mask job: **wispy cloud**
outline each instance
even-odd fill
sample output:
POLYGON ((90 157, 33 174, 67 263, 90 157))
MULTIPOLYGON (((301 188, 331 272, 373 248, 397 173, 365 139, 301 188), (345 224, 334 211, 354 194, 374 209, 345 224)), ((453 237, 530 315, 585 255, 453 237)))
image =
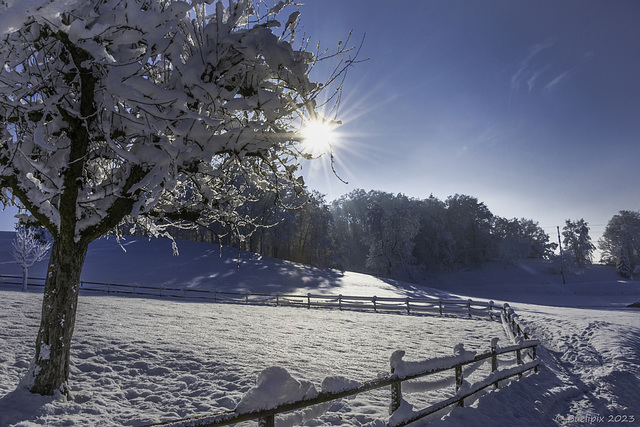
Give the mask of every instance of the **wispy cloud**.
POLYGON ((518 91, 525 83, 529 92, 533 90, 539 77, 550 67, 551 64, 539 65, 539 58, 541 54, 554 46, 556 42, 554 38, 549 40, 535 44, 530 48, 527 56, 520 62, 517 70, 512 76, 510 81, 512 93, 518 91))
POLYGON ((577 63, 567 70, 559 74, 544 86, 545 91, 552 92, 560 85, 565 81, 583 69, 585 64, 591 60, 595 53, 589 51, 582 55, 580 59, 577 63))
POLYGON ((564 67, 557 64, 567 58, 554 57, 554 48, 556 44, 556 39, 552 38, 548 40, 531 46, 526 57, 518 63, 518 68, 510 78, 511 99, 523 89, 528 93, 540 89, 547 93, 551 93, 577 73, 581 71, 586 63, 592 59, 595 53, 588 51, 583 54, 568 67, 565 61, 564 67))
POLYGON ((530 93, 534 88, 539 77, 551 67, 551 65, 547 64, 540 69, 534 72, 532 76, 527 80, 527 84, 528 90, 530 93))
POLYGON ((573 68, 571 69, 566 71, 557 76, 551 81, 544 86, 545 91, 552 91, 560 84, 565 80, 569 78, 572 73, 573 68))

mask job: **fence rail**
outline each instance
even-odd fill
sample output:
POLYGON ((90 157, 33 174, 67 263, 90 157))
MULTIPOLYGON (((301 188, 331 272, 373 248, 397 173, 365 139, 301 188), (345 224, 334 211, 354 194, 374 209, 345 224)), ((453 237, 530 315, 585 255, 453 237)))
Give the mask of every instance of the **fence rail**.
MULTIPOLYGON (((408 314, 452 314, 465 315, 469 317, 487 315, 492 318, 501 315, 504 307, 497 305, 492 301, 484 302, 468 300, 447 300, 431 298, 372 297, 358 296, 306 294, 302 295, 278 293, 274 294, 195 289, 191 289, 184 287, 160 287, 144 285, 133 285, 80 281, 80 291, 86 293, 94 292, 111 294, 134 295, 146 297, 177 298, 223 303, 254 305, 292 306, 311 308, 329 308, 341 310, 372 310, 376 312, 404 312, 408 314)), ((0 283, 22 285, 21 276, 0 275, 0 283)), ((44 279, 39 278, 30 278, 29 286, 44 287, 44 279)))

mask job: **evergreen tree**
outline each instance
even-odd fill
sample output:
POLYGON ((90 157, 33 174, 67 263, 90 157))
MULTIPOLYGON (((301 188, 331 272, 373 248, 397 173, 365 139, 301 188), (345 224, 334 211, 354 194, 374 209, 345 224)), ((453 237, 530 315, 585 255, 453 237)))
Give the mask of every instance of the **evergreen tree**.
POLYGON ((633 272, 634 270, 631 265, 629 259, 628 253, 625 248, 621 248, 618 255, 617 260, 616 267, 621 275, 626 278, 631 279, 633 278, 633 272))

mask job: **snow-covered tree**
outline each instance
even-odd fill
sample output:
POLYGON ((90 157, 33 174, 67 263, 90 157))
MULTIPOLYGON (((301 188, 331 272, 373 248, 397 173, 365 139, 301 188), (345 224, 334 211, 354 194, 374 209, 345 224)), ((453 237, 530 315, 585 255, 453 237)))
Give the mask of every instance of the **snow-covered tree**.
MULTIPOLYGON (((300 130, 306 120, 319 119, 316 99, 326 86, 312 83, 307 75, 318 57, 301 47, 292 48, 299 11, 283 15, 282 26, 276 19, 293 2, 283 1, 268 10, 264 2, 240 0, 208 6, 209 0, 44 0, 23 2, 12 0, 0 2, 0 194, 4 204, 18 203, 54 236, 33 363, 30 391, 42 394, 67 393, 70 345, 75 322, 80 276, 89 243, 123 223, 134 224, 160 236, 168 225, 218 223, 240 231, 253 221, 242 216, 238 208, 247 198, 246 183, 259 187, 300 187, 296 172, 300 155, 300 130)), ((335 73, 339 73, 353 62, 347 59, 335 73)))
POLYGON ((616 266, 624 277, 631 277, 635 268, 640 265, 640 212, 623 210, 616 215, 609 221, 601 239, 598 240, 598 245, 602 252, 602 261, 609 265, 616 266))
POLYGON ((379 191, 366 191, 357 189, 335 201, 332 208, 334 226, 333 235, 343 268, 383 275, 389 277, 404 277, 415 263, 413 254, 414 240, 419 230, 419 217, 416 211, 419 201, 410 199, 402 194, 395 195, 379 191))
POLYGON ((581 218, 580 220, 576 221, 567 220, 562 233, 564 237, 563 242, 564 250, 572 254, 574 262, 577 267, 591 266, 593 253, 595 246, 591 243, 591 239, 589 235, 589 230, 588 223, 581 218))
POLYGON ((428 199, 422 200, 419 204, 417 214, 419 221, 419 231, 415 238, 415 244, 413 253, 417 263, 430 270, 439 270, 444 269, 442 247, 441 243, 445 227, 445 219, 446 209, 444 203, 432 195, 428 199))
POLYGON ((301 208, 294 211, 294 219, 296 226, 296 231, 294 240, 291 245, 291 260, 307 264, 326 267, 333 267, 335 263, 333 258, 331 234, 332 218, 328 206, 323 195, 313 190, 308 200, 301 208))
POLYGON ((477 198, 466 195, 456 194, 447 198, 445 202, 446 207, 447 229, 452 234, 454 242, 454 253, 455 261, 460 265, 470 265, 486 261, 491 241, 491 230, 493 215, 483 202, 479 202, 477 198))
POLYGON ((367 219, 368 201, 367 191, 361 189, 356 189, 332 202, 331 210, 333 217, 334 226, 333 231, 339 258, 339 262, 340 268, 356 271, 367 271, 365 265, 369 247, 365 242, 368 231, 367 219))
POLYGON ((549 241, 550 237, 535 221, 523 218, 521 219, 514 218, 510 220, 495 216, 493 228, 493 236, 495 241, 496 251, 496 257, 502 261, 511 262, 516 262, 526 258, 541 259, 550 257, 557 246, 555 243, 549 241))
POLYGON ((416 210, 418 203, 402 194, 395 195, 377 191, 372 191, 367 194, 369 199, 368 208, 368 231, 363 241, 368 245, 369 249, 366 260, 366 265, 371 272, 389 277, 402 277, 407 275, 415 264, 415 257, 413 256, 414 240, 419 231, 419 218, 416 210))
POLYGON ((40 238, 38 232, 35 228, 22 225, 16 225, 16 237, 12 243, 12 255, 16 263, 22 267, 22 291, 28 291, 28 271, 35 263, 40 261, 44 258, 51 247, 51 242, 45 241, 40 238))

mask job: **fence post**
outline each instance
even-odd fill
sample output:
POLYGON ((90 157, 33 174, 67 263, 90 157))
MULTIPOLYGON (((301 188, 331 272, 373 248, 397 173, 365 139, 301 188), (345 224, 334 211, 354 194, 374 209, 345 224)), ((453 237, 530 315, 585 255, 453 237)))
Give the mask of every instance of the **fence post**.
MULTIPOLYGON (((462 385, 463 381, 463 376, 462 367, 463 366, 459 365, 455 367, 455 373, 456 389, 456 393, 458 392, 462 385)), ((460 400, 458 405, 462 407, 464 406, 464 398, 460 399, 460 400)))
POLYGON ((342 308, 342 294, 339 294, 338 299, 339 309, 341 312, 342 308))
POLYGON ((245 294, 245 304, 248 304, 249 302, 249 296, 250 292, 248 291, 246 291, 245 294))
POLYGON ((276 293, 276 306, 279 306, 279 293, 276 293))
MULTIPOLYGON (((491 371, 492 373, 496 371, 498 367, 498 363, 496 350, 497 346, 498 338, 492 338, 490 346, 491 350, 491 371)), ((497 381, 493 384, 496 389, 498 387, 498 383, 497 381)))
MULTIPOLYGON (((516 351, 517 366, 518 365, 522 365, 521 349, 519 347, 516 351)), ((521 371, 518 375, 519 379, 520 378, 522 377, 522 373, 521 371)))
POLYGON ((311 307, 311 293, 308 293, 307 295, 308 301, 308 305, 307 303, 308 307, 306 308, 310 309, 311 307))
POLYGON ((410 311, 410 298, 407 298, 406 301, 407 314, 411 314, 410 311))
POLYGON ((489 312, 490 318, 492 321, 494 316, 493 313, 493 309, 494 301, 492 300, 490 300, 489 305, 489 312))
POLYGON ((519 336, 522 335, 522 330, 520 326, 515 320, 514 318, 514 323, 517 331, 517 335, 519 336))
POLYGON ((509 309, 509 305, 508 303, 504 303, 503 307, 503 311, 507 319, 510 319, 509 309))
POLYGON ((218 292, 217 290, 214 290, 214 302, 217 302, 218 300, 217 296, 218 292))
POLYGON ((443 312, 443 308, 442 301, 440 298, 439 303, 439 313, 441 316, 443 312))
MULTIPOLYGON (((532 350, 532 359, 535 360, 536 360, 537 354, 537 345, 532 347, 533 352, 532 350)), ((534 368, 534 372, 536 373, 538 372, 538 368, 537 364, 534 368)))
POLYGON ((468 316, 471 317, 472 317, 471 312, 471 304, 472 300, 470 298, 467 303, 468 312, 468 316))
POLYGON ((261 427, 275 427, 275 415, 269 415, 258 420, 258 426, 261 427))
POLYGON ((391 403, 389 409, 389 414, 392 415, 401 405, 402 398, 401 385, 401 381, 396 381, 391 386, 391 403))
POLYGON ((377 296, 374 295, 372 299, 374 311, 377 312, 377 308, 376 301, 377 296))
MULTIPOLYGON (((392 415, 401 405, 402 399, 401 382, 400 380, 391 384, 391 402, 389 408, 389 414, 392 415)), ((402 361, 402 357, 404 356, 404 351, 397 351, 392 354, 390 361, 391 367, 390 371, 393 375, 395 372, 395 364, 402 361)))

